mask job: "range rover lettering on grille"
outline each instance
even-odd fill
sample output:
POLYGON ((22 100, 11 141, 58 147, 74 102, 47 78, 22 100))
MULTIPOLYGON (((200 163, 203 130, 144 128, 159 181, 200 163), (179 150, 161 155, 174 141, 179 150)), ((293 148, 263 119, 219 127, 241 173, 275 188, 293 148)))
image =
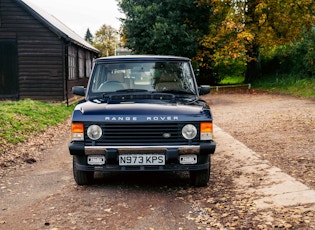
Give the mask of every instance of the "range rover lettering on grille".
POLYGON ((106 116, 105 119, 105 121, 136 121, 144 119, 144 120, 149 121, 178 121, 179 119, 179 117, 177 116, 148 116, 144 118, 135 117, 113 116, 106 116))
POLYGON ((177 121, 180 119, 176 116, 150 116, 145 120, 150 121, 177 121))
POLYGON ((116 116, 110 117, 112 116, 106 116, 105 119, 105 121, 136 121, 139 119, 136 117, 124 117, 116 116))

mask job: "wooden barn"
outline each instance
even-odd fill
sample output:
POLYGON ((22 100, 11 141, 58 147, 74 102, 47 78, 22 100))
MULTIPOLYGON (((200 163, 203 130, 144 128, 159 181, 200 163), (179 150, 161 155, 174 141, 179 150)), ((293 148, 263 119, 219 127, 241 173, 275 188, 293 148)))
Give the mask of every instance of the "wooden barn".
POLYGON ((18 99, 29 98, 38 100, 63 101, 73 97, 71 90, 72 86, 77 85, 86 85, 91 71, 93 59, 99 55, 99 51, 53 16, 32 4, 26 0, 0 0, 0 99, 18 99))

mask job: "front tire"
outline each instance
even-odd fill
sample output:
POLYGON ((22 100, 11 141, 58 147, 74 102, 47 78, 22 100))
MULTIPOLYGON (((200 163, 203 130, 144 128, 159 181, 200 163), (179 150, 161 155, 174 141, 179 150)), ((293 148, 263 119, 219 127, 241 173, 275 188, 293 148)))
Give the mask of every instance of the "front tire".
POLYGON ((77 161, 78 163, 78 158, 77 156, 73 156, 73 174, 75 182, 79 185, 88 185, 93 183, 94 177, 94 172, 92 171, 82 171, 77 169, 76 166, 77 161))
POLYGON ((207 186, 208 183, 210 178, 210 171, 211 165, 210 161, 210 157, 209 155, 208 167, 207 169, 195 171, 190 171, 190 179, 191 185, 195 186, 196 187, 203 187, 207 186))

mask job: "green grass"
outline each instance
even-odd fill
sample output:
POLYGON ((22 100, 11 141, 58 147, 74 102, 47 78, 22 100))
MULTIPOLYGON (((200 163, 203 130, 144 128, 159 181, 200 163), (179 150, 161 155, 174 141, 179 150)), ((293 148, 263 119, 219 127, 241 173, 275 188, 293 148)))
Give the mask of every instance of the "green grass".
POLYGON ((63 122, 71 113, 74 107, 67 107, 63 104, 51 103, 47 103, 26 99, 27 100, 0 102, 0 118, 1 116, 0 125, 0 154, 6 146, 12 144, 16 144, 25 141, 27 138, 44 131, 50 126, 54 126, 63 122))
POLYGON ((229 85, 242 84, 244 81, 245 80, 244 77, 236 76, 225 76, 227 77, 223 77, 225 78, 221 80, 219 84, 222 85, 229 85))
MULTIPOLYGON (((272 93, 285 94, 292 95, 305 98, 315 98, 315 78, 313 78, 290 74, 292 75, 274 75, 266 76, 253 82, 252 83, 252 88, 255 89, 265 91, 272 93)), ((244 77, 232 76, 227 76, 222 80, 220 81, 219 85, 233 85, 242 84, 244 81, 244 77)))
POLYGON ((253 89, 254 88, 270 92, 271 93, 276 93, 287 94, 305 98, 315 98, 315 78, 306 78, 302 76, 294 75, 278 75, 276 76, 271 76, 265 77, 262 79, 256 80, 256 81, 252 83, 253 89))

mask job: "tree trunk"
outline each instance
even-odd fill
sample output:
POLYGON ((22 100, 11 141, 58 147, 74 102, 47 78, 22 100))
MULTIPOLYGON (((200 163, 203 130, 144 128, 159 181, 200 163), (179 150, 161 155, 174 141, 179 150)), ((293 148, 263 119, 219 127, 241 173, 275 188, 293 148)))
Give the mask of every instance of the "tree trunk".
POLYGON ((247 83, 251 83, 251 81, 258 79, 262 76, 261 69, 260 54, 259 49, 259 45, 255 44, 253 44, 251 48, 247 52, 248 61, 247 62, 247 67, 245 75, 245 82, 247 83))
MULTIPOLYGON (((250 83, 254 80, 260 78, 261 74, 260 56, 259 49, 259 45, 255 38, 252 44, 248 46, 246 56, 247 54, 247 67, 245 75, 245 82, 250 83)), ((259 0, 248 0, 250 1, 246 1, 245 0, 247 9, 245 13, 245 14, 249 20, 245 22, 246 26, 250 27, 249 28, 253 27, 257 28, 258 32, 260 30, 259 25, 259 18, 257 14, 256 15, 256 10, 260 2, 259 0)))

